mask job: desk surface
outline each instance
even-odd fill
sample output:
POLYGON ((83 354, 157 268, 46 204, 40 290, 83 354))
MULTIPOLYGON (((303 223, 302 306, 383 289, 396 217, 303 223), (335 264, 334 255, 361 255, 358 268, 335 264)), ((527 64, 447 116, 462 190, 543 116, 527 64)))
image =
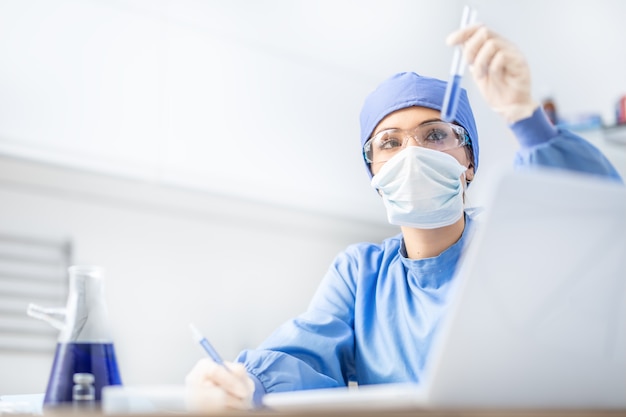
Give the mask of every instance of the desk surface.
MULTIPOLYGON (((617 417, 626 416, 626 409, 620 410, 581 410, 577 409, 565 410, 502 409, 474 409, 470 410, 454 409, 408 409, 404 410, 398 409, 379 409, 366 411, 362 410, 349 410, 345 409, 337 410, 329 410, 321 411, 304 410, 292 412, 258 411, 223 411, 203 414, 189 413, 175 413, 188 417, 222 416, 227 417, 311 417, 315 416, 332 417, 376 417, 380 416, 399 417, 617 417)), ((89 417, 103 416, 128 417, 172 417, 172 413, 144 414, 105 414, 97 412, 80 412, 70 409, 46 410, 43 416, 60 417, 75 417, 80 414, 89 417)))

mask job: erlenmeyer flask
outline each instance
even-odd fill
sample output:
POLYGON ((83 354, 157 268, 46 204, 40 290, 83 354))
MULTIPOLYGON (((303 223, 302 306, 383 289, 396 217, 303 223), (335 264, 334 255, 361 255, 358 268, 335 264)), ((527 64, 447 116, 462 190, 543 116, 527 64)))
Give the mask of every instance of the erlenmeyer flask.
POLYGON ((74 382, 74 373, 91 373, 94 377, 95 397, 97 404, 101 399, 102 386, 121 385, 121 380, 108 321, 108 314, 104 298, 104 277, 102 268, 95 266, 70 266, 69 271, 69 294, 65 309, 49 309, 30 304, 28 308, 28 315, 44 320, 60 330, 60 334, 44 400, 44 407, 71 404, 74 382), (64 322, 54 316, 65 316, 64 322))

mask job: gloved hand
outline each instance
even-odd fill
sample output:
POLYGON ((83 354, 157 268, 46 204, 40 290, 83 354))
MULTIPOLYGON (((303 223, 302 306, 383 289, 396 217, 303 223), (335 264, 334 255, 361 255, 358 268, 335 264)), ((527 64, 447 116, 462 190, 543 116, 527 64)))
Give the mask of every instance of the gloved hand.
POLYGON ((491 108, 503 116, 509 124, 530 116, 539 105, 531 96, 531 79, 529 67, 523 55, 514 45, 483 25, 472 25, 449 34, 446 40, 447 45, 462 45, 464 57, 479 89, 491 108))
POLYGON ((196 412, 218 411, 226 409, 249 410, 253 408, 253 395, 255 387, 253 382, 243 365, 239 363, 224 362, 228 370, 208 358, 200 359, 185 378, 187 395, 186 402, 189 411, 196 412))

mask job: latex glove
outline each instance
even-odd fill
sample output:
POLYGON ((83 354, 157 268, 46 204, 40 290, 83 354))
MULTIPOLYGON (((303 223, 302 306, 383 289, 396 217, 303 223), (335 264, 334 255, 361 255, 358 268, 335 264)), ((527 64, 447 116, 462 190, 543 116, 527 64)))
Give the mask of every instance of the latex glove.
POLYGON ((529 67, 523 55, 514 45, 483 25, 472 25, 452 33, 445 39, 448 45, 462 45, 464 57, 480 91, 492 109, 501 114, 509 124, 531 116, 539 105, 531 96, 531 79, 529 67))
POLYGON ((196 363, 185 379, 187 395, 186 401, 188 410, 197 412, 216 411, 227 409, 248 410, 253 408, 253 395, 255 387, 244 366, 239 363, 224 362, 228 370, 208 358, 203 358, 196 363))

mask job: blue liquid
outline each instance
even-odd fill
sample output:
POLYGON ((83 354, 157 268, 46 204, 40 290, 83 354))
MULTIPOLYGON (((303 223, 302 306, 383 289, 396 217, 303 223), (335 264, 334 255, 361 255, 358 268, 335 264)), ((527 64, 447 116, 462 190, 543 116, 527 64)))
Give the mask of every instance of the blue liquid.
POLYGON ((112 343, 58 343, 54 360, 44 400, 44 406, 53 406, 72 402, 73 377, 74 373, 90 373, 94 375, 94 385, 97 403, 101 400, 101 391, 103 386, 112 385, 121 385, 121 380, 112 343))
POLYGON ((455 118, 458 105, 459 96, 461 88, 460 86, 462 78, 460 75, 454 75, 449 81, 447 85, 441 112, 442 116, 442 120, 449 122, 453 122, 455 118))

